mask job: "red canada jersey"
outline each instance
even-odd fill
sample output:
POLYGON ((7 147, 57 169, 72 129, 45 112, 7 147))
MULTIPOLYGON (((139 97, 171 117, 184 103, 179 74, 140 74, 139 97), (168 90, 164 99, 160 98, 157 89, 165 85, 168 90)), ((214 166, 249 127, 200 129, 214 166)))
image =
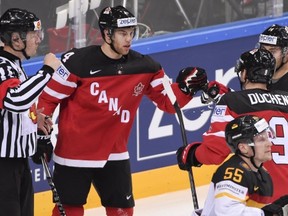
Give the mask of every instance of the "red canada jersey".
POLYGON ((252 89, 243 91, 226 93, 215 107, 211 120, 211 124, 209 130, 203 134, 203 142, 197 149, 195 153, 198 161, 203 164, 221 164, 231 152, 225 140, 225 130, 226 124, 235 118, 242 115, 254 115, 265 118, 276 134, 276 138, 272 140, 272 160, 264 163, 264 165, 272 177, 274 187, 273 200, 278 199, 281 195, 288 194, 288 185, 287 181, 288 177, 288 125, 287 121, 288 117, 288 92, 280 91, 276 90, 272 91, 268 91, 259 89, 252 89))
MULTIPOLYGON (((127 147, 128 138, 131 130, 136 113, 142 98, 145 95, 154 102, 160 109, 170 113, 175 113, 174 109, 163 87, 162 82, 164 76, 164 72, 160 64, 151 59, 150 57, 131 50, 128 55, 124 56, 120 59, 116 60, 108 58, 102 51, 100 46, 90 46, 79 49, 73 49, 63 54, 61 60, 63 65, 57 70, 39 98, 38 108, 44 107, 44 113, 49 115, 53 113, 58 104, 60 104, 59 118, 58 127, 59 131, 54 154, 54 161, 63 165, 78 167, 103 167, 108 160, 123 160, 129 158, 127 147)), ((191 96, 188 96, 181 92, 176 83, 171 85, 181 107, 191 100, 191 96)))

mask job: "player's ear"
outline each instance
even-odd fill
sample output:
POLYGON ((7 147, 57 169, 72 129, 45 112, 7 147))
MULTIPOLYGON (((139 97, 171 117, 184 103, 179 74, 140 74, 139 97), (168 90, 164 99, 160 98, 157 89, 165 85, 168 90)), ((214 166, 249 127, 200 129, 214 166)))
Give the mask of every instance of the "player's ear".
POLYGON ((13 32, 11 35, 11 41, 14 42, 19 42, 20 38, 20 36, 18 32, 13 32))
POLYGON ((111 35, 111 30, 107 29, 104 29, 104 33, 105 41, 107 41, 110 45, 111 39, 110 40, 111 35))
POLYGON ((249 146, 248 147, 247 143, 241 143, 241 141, 238 145, 238 148, 242 154, 247 155, 249 151, 249 148, 248 150, 249 146))
POLYGON ((18 32, 13 32, 11 35, 11 43, 12 43, 14 48, 17 49, 22 49, 23 47, 23 41, 22 41, 18 32))

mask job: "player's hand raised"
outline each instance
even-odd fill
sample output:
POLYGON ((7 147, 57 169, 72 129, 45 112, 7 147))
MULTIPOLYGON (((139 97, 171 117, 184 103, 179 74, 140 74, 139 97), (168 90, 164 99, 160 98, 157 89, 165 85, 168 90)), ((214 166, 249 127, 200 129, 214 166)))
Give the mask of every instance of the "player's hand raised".
POLYGON ((207 104, 211 102, 218 103, 222 96, 226 93, 230 91, 231 91, 231 89, 224 85, 216 81, 212 81, 208 83, 207 87, 202 93, 201 97, 201 101, 203 104, 207 104))
POLYGON ((192 96, 198 91, 205 88, 207 84, 207 75, 205 69, 197 67, 186 67, 180 71, 176 79, 176 83, 177 82, 180 89, 183 93, 188 95, 189 94, 192 96))

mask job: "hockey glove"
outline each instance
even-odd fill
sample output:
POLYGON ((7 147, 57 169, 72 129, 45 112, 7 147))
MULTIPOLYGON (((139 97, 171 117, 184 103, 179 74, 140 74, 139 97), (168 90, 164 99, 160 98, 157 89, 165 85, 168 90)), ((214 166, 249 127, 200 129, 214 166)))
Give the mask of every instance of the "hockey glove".
POLYGON ((185 147, 184 146, 179 148, 176 153, 178 164, 179 168, 182 170, 187 170, 187 171, 191 169, 191 165, 192 166, 200 167, 202 164, 196 159, 195 155, 195 151, 197 148, 201 143, 195 142, 190 144, 185 147))
POLYGON ((283 207, 288 204, 288 195, 285 195, 281 197, 272 203, 282 206, 280 207, 283 207))
POLYGON ((203 92, 201 96, 201 101, 203 104, 207 104, 211 102, 218 103, 222 96, 226 93, 231 91, 231 89, 224 85, 216 81, 210 81, 208 85, 206 90, 204 91, 203 92))
POLYGON ((205 70, 201 68, 197 67, 188 67, 181 70, 180 71, 176 79, 176 83, 177 82, 180 89, 183 93, 187 95, 189 94, 192 96, 198 91, 202 89, 206 88, 207 84, 207 75, 205 70))
POLYGON ((281 197, 275 201, 273 203, 278 205, 282 207, 283 213, 284 216, 287 215, 288 215, 288 195, 285 195, 281 197))
POLYGON ((268 205, 267 205, 262 208, 263 212, 264 212, 265 216, 283 216, 283 211, 281 206, 273 203, 268 205))
POLYGON ((42 164, 41 157, 43 155, 47 162, 50 162, 52 156, 53 150, 53 146, 51 142, 51 137, 52 129, 48 135, 45 135, 43 131, 42 130, 38 130, 37 135, 37 147, 36 152, 32 157, 32 161, 37 164, 42 164))

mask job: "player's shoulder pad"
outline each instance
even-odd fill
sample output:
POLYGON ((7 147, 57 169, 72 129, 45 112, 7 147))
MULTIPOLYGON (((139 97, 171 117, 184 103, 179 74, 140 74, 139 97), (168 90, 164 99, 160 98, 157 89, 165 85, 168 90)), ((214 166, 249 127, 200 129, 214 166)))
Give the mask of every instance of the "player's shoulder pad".
POLYGON ((251 169, 248 165, 248 164, 243 161, 242 160, 239 164, 239 167, 245 169, 243 170, 252 171, 251 169))
POLYGON ((143 73, 143 68, 145 68, 145 71, 151 73, 153 73, 158 71, 163 68, 162 67, 160 63, 156 61, 151 57, 148 55, 144 55, 134 50, 130 50, 128 56, 128 61, 133 65, 134 61, 136 65, 136 61, 138 66, 139 67, 135 67, 142 71, 143 73))
POLYGON ((61 55, 61 61, 69 71, 73 72, 77 71, 81 71, 82 67, 84 67, 88 57, 94 56, 100 48, 99 46, 87 46, 89 47, 77 48, 73 48, 65 53, 61 55))

